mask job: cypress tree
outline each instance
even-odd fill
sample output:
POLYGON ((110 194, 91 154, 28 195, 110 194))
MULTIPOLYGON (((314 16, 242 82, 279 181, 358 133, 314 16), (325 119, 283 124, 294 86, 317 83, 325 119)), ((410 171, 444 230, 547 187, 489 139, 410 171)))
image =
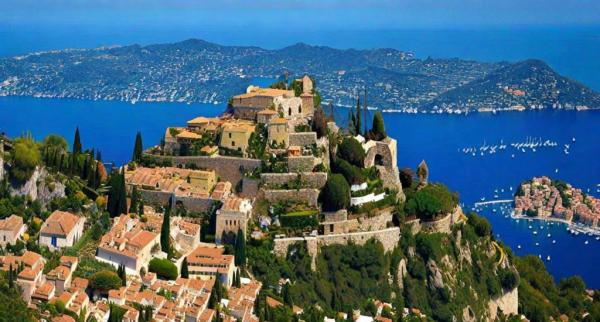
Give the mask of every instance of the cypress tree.
POLYGON ((167 253, 169 257, 171 255, 170 244, 170 214, 172 205, 170 200, 164 212, 163 221, 161 227, 161 232, 160 239, 161 247, 162 251, 166 253, 167 253))
POLYGON ((13 277, 13 273, 12 262, 9 267, 8 278, 8 283, 9 289, 12 289, 14 286, 13 277))
POLYGON ((138 212, 138 196, 137 187, 135 186, 133 186, 131 194, 131 200, 130 204, 129 213, 134 213, 138 212))
POLYGON ((293 301, 292 301, 289 289, 289 283, 285 283, 283 287, 282 294, 283 300, 286 305, 291 306, 293 305, 293 301))
POLYGON ((118 205, 119 215, 127 213, 127 201, 126 197, 125 178, 125 172, 124 168, 123 168, 120 174, 119 179, 119 190, 118 188, 119 194, 119 203, 118 205))
POLYGON ((72 151, 74 154, 78 154, 82 152, 82 148, 79 130, 78 126, 76 129, 73 145, 72 150, 72 151))
POLYGON ((111 178, 109 180, 110 190, 109 188, 108 197, 107 208, 112 218, 125 213, 127 213, 126 196, 124 177, 124 172, 120 173, 115 173, 111 174, 111 178))
POLYGON ((356 135, 360 135, 362 131, 361 128, 361 112, 360 97, 358 97, 357 100, 357 109, 355 127, 355 133, 356 135))
POLYGON ((136 135, 133 153, 132 157, 132 161, 138 162, 141 161, 142 157, 143 151, 142 139, 141 132, 138 131, 136 135))
POLYGON ((245 252, 246 244, 245 237, 244 233, 240 227, 236 236, 235 253, 235 265, 238 266, 244 266, 246 261, 246 256, 245 252))
POLYGON ((372 135, 372 139, 375 140, 381 140, 387 137, 383 117, 380 111, 377 111, 374 116, 373 120, 371 133, 372 135))
POLYGON ((126 276, 126 270, 124 265, 119 265, 117 272, 119 277, 121 278, 122 282, 122 286, 126 286, 127 277, 126 276))
POLYGON ((187 260, 188 259, 184 257, 182 264, 181 271, 181 277, 184 278, 189 278, 188 264, 187 260))
POLYGON ((144 203, 143 198, 141 201, 140 199, 138 210, 138 214, 143 215, 144 213, 144 203))

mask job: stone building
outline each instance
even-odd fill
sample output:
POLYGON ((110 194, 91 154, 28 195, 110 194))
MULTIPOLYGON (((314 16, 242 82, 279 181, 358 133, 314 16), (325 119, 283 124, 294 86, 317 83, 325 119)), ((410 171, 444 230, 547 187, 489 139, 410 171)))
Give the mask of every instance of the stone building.
POLYGON ((270 145, 284 148, 288 146, 289 142, 288 128, 286 119, 282 118, 272 118, 268 125, 268 144, 270 145))
POLYGON ((278 113, 274 110, 270 109, 265 109, 257 113, 257 117, 256 122, 260 124, 267 124, 271 121, 270 120, 277 116, 278 113))
POLYGON ((85 217, 80 217, 71 213, 56 210, 45 221, 41 228, 39 236, 39 244, 42 245, 48 246, 50 250, 56 250, 65 247, 71 247, 82 235, 85 221, 85 217))
POLYGON ((229 123, 224 125, 222 130, 221 139, 219 146, 227 149, 239 151, 242 155, 246 155, 248 145, 251 134, 255 132, 255 126, 251 124, 241 123, 229 123))
POLYGON ((232 232, 237 234, 237 233, 240 228, 244 233, 247 231, 247 224, 252 212, 251 200, 233 196, 229 196, 224 202, 222 207, 217 212, 215 239, 217 243, 221 242, 224 233, 232 232))
POLYGON ((238 95, 232 97, 231 104, 234 110, 234 116, 237 118, 252 120, 256 120, 257 113, 265 109, 271 108, 275 106, 274 101, 277 98, 294 98, 294 91, 290 90, 286 90, 266 88, 262 88, 254 86, 248 86, 246 93, 238 95))
POLYGON ((213 278, 220 278, 224 286, 228 287, 232 285, 233 274, 236 270, 234 262, 234 255, 224 255, 224 248, 211 245, 202 245, 199 246, 187 256, 187 260, 190 278, 198 278, 203 280, 207 280, 213 278))
POLYGON ((10 217, 0 220, 0 246, 4 247, 8 244, 14 245, 17 241, 27 230, 27 226, 23 222, 22 216, 11 215, 10 217))

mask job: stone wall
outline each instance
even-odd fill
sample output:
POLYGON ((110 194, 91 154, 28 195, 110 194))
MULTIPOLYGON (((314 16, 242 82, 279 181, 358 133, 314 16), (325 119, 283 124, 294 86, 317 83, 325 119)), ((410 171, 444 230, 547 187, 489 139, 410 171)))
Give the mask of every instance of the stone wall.
POLYGON ((327 180, 327 173, 323 172, 304 172, 300 173, 261 173, 261 184, 268 186, 280 186, 285 185, 298 179, 298 175, 300 175, 300 179, 303 187, 319 189, 323 187, 327 180))
MULTIPOLYGON (((176 198, 176 202, 181 202, 184 207, 189 211, 203 211, 208 209, 215 201, 215 200, 208 198, 177 197, 176 198)), ((140 189, 139 192, 141 197, 147 205, 166 205, 171 197, 172 193, 161 191, 156 191, 140 189)))
POLYGON ((288 171, 293 173, 304 172, 311 172, 315 165, 315 158, 312 156, 296 156, 294 157, 288 157, 288 171))
POLYGON ((452 213, 450 213, 444 217, 435 221, 422 221, 418 219, 415 219, 407 222, 407 223, 412 225, 411 231, 415 234, 421 231, 428 233, 434 233, 438 232, 445 233, 451 233, 452 226, 460 221, 463 213, 461 207, 457 206, 452 213))
POLYGON ((368 217, 364 217, 358 218, 359 225, 359 229, 364 231, 381 230, 387 228, 387 224, 393 220, 393 215, 392 213, 393 207, 388 207, 388 208, 381 210, 380 214, 376 216, 368 217))
POLYGON ((275 238, 274 243, 274 255, 286 258, 290 246, 300 242, 306 243, 308 253, 311 257, 311 268, 316 270, 316 258, 320 247, 334 245, 346 245, 349 243, 360 245, 364 245, 368 240, 375 239, 382 243, 385 252, 392 251, 400 241, 400 227, 394 227, 381 230, 361 232, 339 234, 323 235, 307 237, 275 238))
POLYGON ((276 203, 282 201, 293 201, 305 204, 309 206, 318 206, 318 198, 320 190, 316 189, 309 189, 287 190, 273 190, 263 189, 264 197, 266 200, 272 203, 276 203))
POLYGON ((309 146, 313 144, 316 144, 317 140, 317 136, 316 132, 298 132, 294 133, 289 133, 289 145, 292 146, 309 146))
POLYGON ((254 170, 261 165, 261 160, 235 157, 223 156, 210 157, 206 156, 153 156, 159 160, 166 158, 171 159, 173 166, 184 166, 190 163, 194 164, 201 169, 213 169, 222 180, 230 181, 234 187, 243 177, 243 173, 239 171, 241 167, 246 171, 254 170))

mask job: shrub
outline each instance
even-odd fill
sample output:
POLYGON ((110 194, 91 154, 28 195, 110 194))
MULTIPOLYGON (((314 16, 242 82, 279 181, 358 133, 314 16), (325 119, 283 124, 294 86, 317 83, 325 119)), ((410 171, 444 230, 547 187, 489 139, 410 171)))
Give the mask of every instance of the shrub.
POLYGON ((406 202, 406 211, 408 215, 416 214, 420 219, 428 221, 435 220, 437 216, 450 213, 458 203, 458 196, 449 192, 446 186, 439 184, 429 184, 412 195, 406 202))
POLYGON ((338 156, 354 165, 362 168, 364 165, 364 161, 366 154, 360 143, 355 139, 351 137, 345 137, 342 141, 338 148, 338 156))
POLYGON ((364 183, 366 179, 361 170, 361 169, 351 164, 347 161, 343 159, 337 159, 334 165, 334 172, 342 174, 346 180, 350 184, 359 184, 364 183))
POLYGON ((502 287, 505 290, 511 290, 518 286, 519 280, 517 273, 512 270, 508 269, 501 269, 498 273, 502 287))
POLYGON ((159 278, 164 279, 171 280, 175 280, 178 276, 178 271, 176 265, 167 259, 163 259, 153 258, 149 264, 149 271, 156 273, 159 278))
POLYGON ((383 117, 380 111, 377 111, 374 116, 371 130, 368 134, 368 137, 373 140, 379 141, 385 139, 387 136, 385 129, 385 127, 383 117))
POLYGON ((117 274, 111 271, 103 270, 93 274, 90 279, 90 284, 91 288, 101 291, 105 292, 112 289, 117 289, 121 287, 122 281, 117 274))
POLYGON ((468 223, 472 226, 473 226, 475 232, 479 237, 483 237, 490 236, 492 231, 491 226, 488 221, 484 218, 479 216, 475 213, 470 213, 468 216, 468 223))
POLYGON ((283 227, 295 229, 304 229, 310 227, 314 227, 318 226, 318 217, 317 219, 318 212, 315 210, 308 210, 306 211, 290 213, 280 216, 279 220, 282 226, 283 227))
POLYGON ((41 162, 40 152, 38 146, 32 138, 28 137, 15 139, 14 147, 12 153, 12 165, 10 171, 11 178, 20 183, 26 182, 32 175, 36 168, 41 162))
POLYGON ((335 211, 347 208, 350 203, 350 190, 349 186, 347 182, 343 176, 339 174, 331 174, 328 178, 326 184, 321 193, 321 200, 324 210, 329 211, 335 211))

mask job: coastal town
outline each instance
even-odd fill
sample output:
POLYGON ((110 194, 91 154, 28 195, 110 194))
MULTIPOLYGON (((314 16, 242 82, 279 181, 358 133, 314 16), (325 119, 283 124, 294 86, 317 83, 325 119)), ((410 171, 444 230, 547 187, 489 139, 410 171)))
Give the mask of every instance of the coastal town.
POLYGON ((548 220, 556 220, 564 222, 568 224, 577 224, 582 227, 573 227, 573 234, 579 234, 580 230, 586 233, 591 232, 599 233, 598 226, 598 221, 600 218, 600 201, 592 195, 587 194, 580 189, 574 187, 567 183, 557 180, 553 180, 548 177, 536 177, 520 185, 515 194, 515 202, 514 217, 523 217, 536 218, 548 220))
MULTIPOLYGON (((387 135, 380 111, 374 114, 370 125, 365 100, 351 110, 348 127, 339 127, 333 115, 321 107, 320 93, 312 76, 305 75, 265 87, 250 85, 244 93, 232 95, 225 111, 217 117, 198 116, 183 123, 166 127, 161 141, 145 147, 138 132, 130 162, 105 170, 101 155, 91 149, 83 149, 78 127, 70 150, 63 138, 51 136, 36 144, 31 138, 1 139, 0 178, 5 184, 0 191, 2 197, 22 207, 0 207, 1 270, 7 287, 37 319, 47 321, 316 321, 397 321, 446 320, 459 316, 465 321, 491 320, 508 315, 527 322, 519 310, 519 275, 505 248, 492 239, 489 222, 473 213, 463 214, 457 195, 442 184, 429 181, 429 168, 424 160, 413 169, 398 169, 397 140, 387 135), (25 166, 19 155, 41 151, 36 166, 25 166), (470 287, 464 289, 455 274, 468 275, 470 287), (359 289, 352 284, 361 279, 359 289)), ((526 200, 518 201, 524 211, 530 211, 526 200)), ((574 203, 578 200, 574 191, 568 193, 574 203)), ((572 215, 582 217, 579 209, 572 215)))

